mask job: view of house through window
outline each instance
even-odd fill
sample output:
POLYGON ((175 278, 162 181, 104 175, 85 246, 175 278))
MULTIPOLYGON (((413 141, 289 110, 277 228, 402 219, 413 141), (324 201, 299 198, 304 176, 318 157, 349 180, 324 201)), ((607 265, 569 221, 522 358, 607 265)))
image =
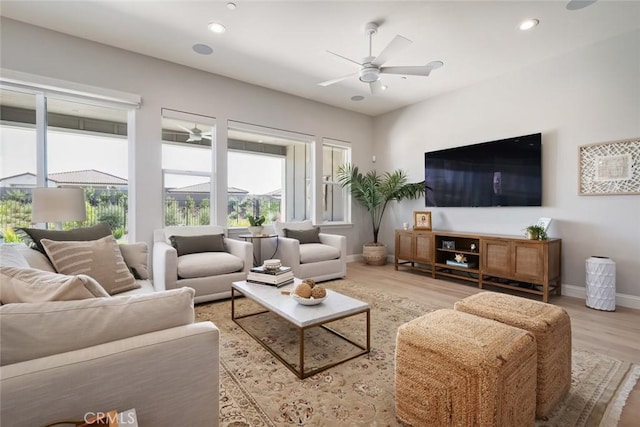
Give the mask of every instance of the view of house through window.
POLYGON ((228 207, 227 226, 232 227, 245 227, 249 225, 248 216, 265 217, 265 225, 275 221, 301 220, 310 218, 310 164, 312 144, 308 136, 288 132, 231 122, 228 133, 228 207))
MULTIPOLYGON (((29 93, 2 89, 0 96, 1 107, 0 138, 0 230, 5 241, 19 241, 14 228, 34 226, 31 220, 32 189, 38 186, 59 187, 80 187, 84 189, 87 213, 87 219, 83 222, 62 222, 63 229, 92 225, 101 222, 109 223, 116 238, 126 241, 128 218, 128 169, 127 108, 94 104, 86 100, 60 99, 53 95, 29 93), (37 138, 36 108, 42 108, 41 117, 46 117, 47 127, 41 126, 43 135, 37 138), (45 102, 36 103, 37 96, 45 102)), ((56 225, 49 224, 50 229, 56 225)))

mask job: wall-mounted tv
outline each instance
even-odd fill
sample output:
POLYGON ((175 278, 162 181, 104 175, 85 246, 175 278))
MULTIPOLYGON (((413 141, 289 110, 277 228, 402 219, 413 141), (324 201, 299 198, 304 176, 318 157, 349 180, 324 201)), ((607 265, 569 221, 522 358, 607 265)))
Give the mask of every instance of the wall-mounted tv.
POLYGON ((504 206, 542 206, 542 172, 541 133, 528 135, 430 152, 425 153, 425 165, 426 207, 481 207, 504 206))

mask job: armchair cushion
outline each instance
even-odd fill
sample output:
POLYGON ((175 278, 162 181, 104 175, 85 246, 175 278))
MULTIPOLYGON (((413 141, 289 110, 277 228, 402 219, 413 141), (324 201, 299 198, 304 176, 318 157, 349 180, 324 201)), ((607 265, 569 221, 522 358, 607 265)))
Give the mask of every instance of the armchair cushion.
POLYGON ((124 262, 121 252, 115 239, 112 234, 94 241, 54 241, 42 238, 41 242, 57 272, 70 275, 86 274, 94 278, 111 295, 140 287, 124 262))
POLYGON ((212 234, 210 235, 187 236, 173 235, 169 237, 171 244, 177 251, 177 255, 180 256, 197 253, 210 252, 224 252, 225 250, 223 234, 212 234))
POLYGON ((177 272, 179 278, 192 278, 214 276, 231 273, 244 270, 244 263, 242 259, 226 252, 203 252, 179 256, 177 260, 177 272))
POLYGON ((315 227, 308 230, 291 230, 284 227, 285 237, 297 239, 301 244, 317 243, 321 243, 319 236, 320 229, 315 227))
POLYGON ((306 244, 301 244, 299 248, 300 252, 300 263, 303 264, 339 259, 341 254, 339 249, 325 244, 315 243, 308 243, 306 244))
POLYGON ((78 300, 99 297, 109 297, 108 293, 92 278, 86 275, 69 276, 30 268, 10 267, 0 267, 0 298, 2 304, 17 303, 27 303, 53 301, 61 301, 78 300))

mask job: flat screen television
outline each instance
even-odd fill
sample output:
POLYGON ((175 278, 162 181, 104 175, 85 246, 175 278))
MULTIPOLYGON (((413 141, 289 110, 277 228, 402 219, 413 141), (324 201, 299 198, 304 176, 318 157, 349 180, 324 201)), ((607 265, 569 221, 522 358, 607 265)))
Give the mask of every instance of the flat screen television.
POLYGON ((425 153, 425 182, 426 188, 425 200, 426 207, 481 207, 504 206, 542 206, 542 172, 541 133, 464 146, 434 151, 425 153))

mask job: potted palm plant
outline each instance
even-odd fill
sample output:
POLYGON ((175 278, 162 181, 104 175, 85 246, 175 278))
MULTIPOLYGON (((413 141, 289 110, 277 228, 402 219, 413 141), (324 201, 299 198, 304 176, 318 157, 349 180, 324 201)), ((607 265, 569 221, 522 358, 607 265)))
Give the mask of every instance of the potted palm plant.
POLYGON ((384 265, 387 259, 386 246, 378 241, 381 224, 385 211, 390 202, 408 199, 416 199, 425 193, 425 182, 409 183, 406 173, 399 169, 379 175, 374 169, 362 175, 357 166, 350 164, 339 166, 338 173, 338 179, 343 187, 349 186, 351 195, 366 208, 369 212, 373 228, 373 242, 363 244, 363 256, 365 263, 375 265, 384 265))

